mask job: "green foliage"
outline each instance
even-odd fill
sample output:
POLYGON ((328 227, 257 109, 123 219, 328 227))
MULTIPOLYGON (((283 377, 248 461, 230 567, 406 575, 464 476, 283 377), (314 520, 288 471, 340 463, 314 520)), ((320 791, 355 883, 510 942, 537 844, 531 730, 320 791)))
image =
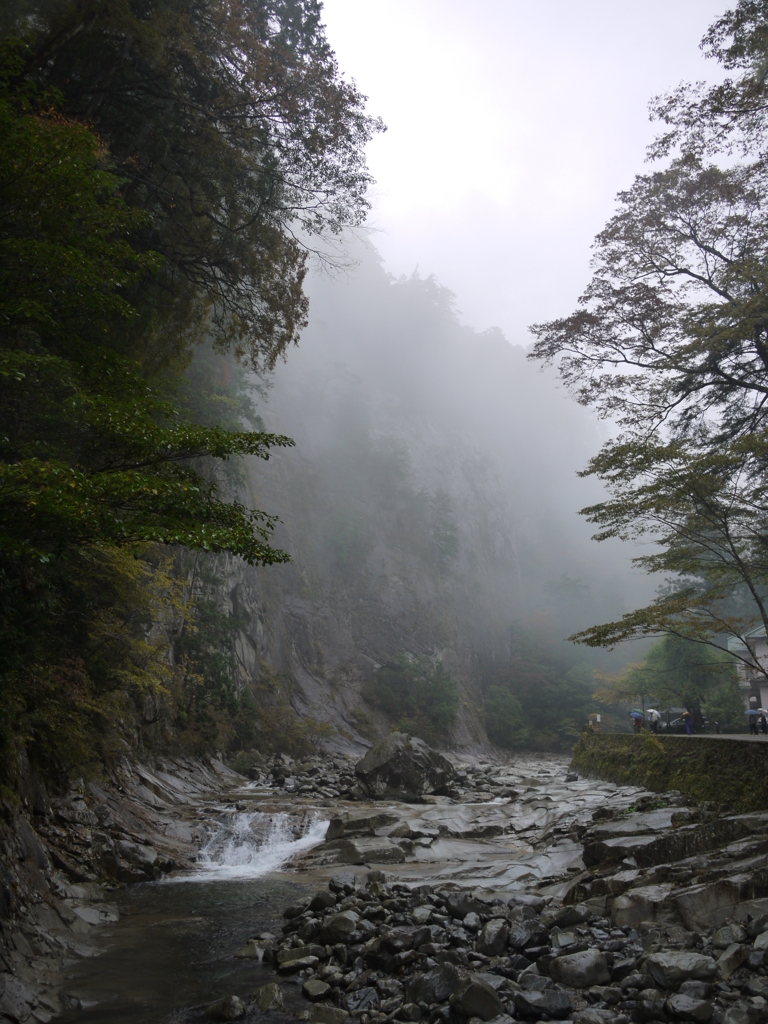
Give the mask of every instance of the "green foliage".
POLYGON ((334 234, 365 219, 370 176, 365 165, 364 144, 384 126, 364 113, 364 97, 342 78, 323 31, 318 0, 247 0, 234 4, 208 0, 161 0, 149 5, 130 0, 88 0, 84 3, 10 0, 18 12, 17 33, 28 33, 24 80, 60 90, 68 114, 90 124, 109 149, 128 205, 146 212, 150 218, 135 236, 140 248, 163 253, 164 268, 158 279, 132 295, 134 306, 150 313, 156 325, 147 340, 155 349, 157 324, 164 324, 176 346, 207 331, 221 344, 247 351, 255 364, 271 364, 297 338, 306 321, 307 303, 303 287, 309 238, 334 234))
POLYGON ((606 679, 596 693, 598 699, 613 703, 617 701, 634 702, 641 699, 659 709, 674 706, 687 708, 697 719, 702 712, 713 721, 721 723, 742 723, 744 708, 738 685, 735 661, 732 657, 707 645, 695 643, 670 635, 655 644, 643 662, 629 666, 619 676, 606 679))
POLYGON ((378 668, 363 689, 363 696, 371 704, 386 713, 398 730, 417 735, 428 742, 444 740, 457 715, 459 698, 457 685, 441 663, 434 664, 428 659, 410 660, 406 655, 401 655, 378 668))
POLYGON ((492 741, 502 747, 509 749, 524 747, 530 735, 530 729, 520 702, 507 687, 492 685, 485 693, 484 700, 486 732, 492 741))
MULTIPOLYGON (((743 0, 714 23, 703 41, 705 50, 738 76, 713 87, 683 86, 655 102, 654 115, 666 126, 651 149, 651 158, 666 164, 637 178, 631 188, 619 195, 617 212, 596 239, 593 277, 572 316, 534 327, 537 338, 531 357, 557 363, 562 378, 580 402, 619 423, 622 435, 606 443, 585 471, 607 483, 608 499, 582 511, 598 528, 595 540, 611 538, 655 543, 654 553, 637 558, 637 564, 669 581, 657 601, 620 619, 575 634, 575 641, 603 647, 635 636, 668 634, 721 646, 723 635, 740 638, 758 621, 768 626, 765 498, 766 486, 768 323, 768 149, 765 10, 763 3, 743 0)), ((759 673, 767 670, 746 652, 743 658, 759 673)))
POLYGON ((483 688, 486 730, 492 741, 508 749, 560 750, 569 748, 580 734, 591 713, 606 711, 593 699, 594 669, 586 663, 573 663, 572 647, 553 643, 550 623, 515 624, 509 631, 509 645, 506 651, 496 651, 478 661, 477 674, 483 688))
POLYGON ((768 748, 763 744, 728 742, 704 737, 656 736, 648 733, 643 736, 583 733, 574 749, 572 767, 577 771, 620 784, 640 786, 661 793, 677 789, 693 801, 713 801, 740 813, 763 811, 768 803, 768 748))

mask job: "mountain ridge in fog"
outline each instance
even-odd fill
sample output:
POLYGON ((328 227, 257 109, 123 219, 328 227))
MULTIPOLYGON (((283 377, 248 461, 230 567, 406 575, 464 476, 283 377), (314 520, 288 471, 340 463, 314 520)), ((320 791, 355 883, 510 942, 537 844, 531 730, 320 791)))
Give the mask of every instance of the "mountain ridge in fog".
POLYGON ((233 601, 246 622, 240 648, 245 677, 268 670, 291 680, 295 709, 327 721, 350 738, 360 738, 359 726, 366 721, 369 736, 391 725, 360 696, 376 667, 397 656, 440 660, 459 683, 465 698, 452 738, 458 744, 483 742, 482 692, 488 681, 484 665, 497 665, 509 656, 512 633, 522 631, 556 652, 564 666, 599 663, 599 655, 561 643, 570 631, 628 609, 646 585, 628 572, 628 554, 617 545, 595 545, 575 511, 600 495, 595 483, 575 477, 600 442, 597 423, 526 362, 524 350, 510 345, 497 329, 480 334, 459 323, 451 294, 432 279, 394 279, 384 272, 374 248, 360 242, 357 271, 344 278, 315 277, 310 284, 311 316, 300 347, 277 367, 263 415, 267 429, 293 436, 297 448, 278 453, 267 463, 248 466, 252 502, 282 518, 275 540, 291 554, 292 564, 259 571, 228 562, 233 601))

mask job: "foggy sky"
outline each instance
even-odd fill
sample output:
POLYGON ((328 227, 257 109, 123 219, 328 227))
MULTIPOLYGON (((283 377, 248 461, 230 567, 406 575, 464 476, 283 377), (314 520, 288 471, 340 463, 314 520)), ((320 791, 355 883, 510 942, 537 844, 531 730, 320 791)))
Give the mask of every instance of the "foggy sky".
POLYGON ((382 116, 390 129, 369 145, 369 163, 377 181, 371 225, 380 231, 373 239, 390 272, 410 274, 417 265, 423 277, 431 273, 456 293, 464 321, 478 329, 499 325, 512 343, 529 345, 528 324, 570 313, 589 276, 590 242, 612 212, 615 193, 645 169, 644 152, 655 131, 647 118, 648 100, 682 81, 716 77, 717 68, 697 48, 706 27, 729 6, 720 0, 446 0, 324 0, 324 19, 342 71, 369 96, 369 111, 382 116))

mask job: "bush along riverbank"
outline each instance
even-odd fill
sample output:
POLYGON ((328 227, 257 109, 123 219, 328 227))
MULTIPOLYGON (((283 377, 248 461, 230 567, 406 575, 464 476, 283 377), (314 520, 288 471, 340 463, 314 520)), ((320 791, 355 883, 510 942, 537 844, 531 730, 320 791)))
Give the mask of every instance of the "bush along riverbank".
POLYGON ((638 785, 657 792, 675 790, 696 801, 712 801, 736 811, 747 812, 768 809, 768 744, 726 740, 702 737, 635 735, 584 733, 574 748, 572 767, 582 773, 617 783, 638 785))

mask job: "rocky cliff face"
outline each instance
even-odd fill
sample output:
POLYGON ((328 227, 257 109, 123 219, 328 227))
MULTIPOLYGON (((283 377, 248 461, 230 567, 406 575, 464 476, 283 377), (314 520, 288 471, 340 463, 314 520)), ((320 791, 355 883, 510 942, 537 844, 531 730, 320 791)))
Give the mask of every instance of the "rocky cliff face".
POLYGON ((333 725, 338 743, 360 749, 390 724, 361 698, 364 683, 385 660, 399 655, 441 662, 459 684, 463 695, 450 742, 464 748, 484 743, 477 661, 504 651, 512 621, 548 615, 558 636, 601 615, 602 604, 625 605, 617 580, 622 567, 614 552, 589 551, 588 530, 577 522, 576 509, 595 497, 594 487, 577 482, 574 472, 597 446, 594 426, 578 408, 558 397, 549 381, 527 366, 523 354, 495 331, 480 335, 458 324, 449 296, 430 280, 391 281, 368 250, 349 282, 315 282, 312 322, 300 348, 275 373, 267 403, 261 409, 267 428, 292 435, 298 446, 248 468, 244 499, 282 518, 275 540, 292 555, 293 564, 255 570, 228 558, 219 561, 223 595, 244 623, 237 644, 242 684, 269 676, 284 680, 295 710, 333 725), (577 603, 560 600, 558 579, 583 579, 577 603))

